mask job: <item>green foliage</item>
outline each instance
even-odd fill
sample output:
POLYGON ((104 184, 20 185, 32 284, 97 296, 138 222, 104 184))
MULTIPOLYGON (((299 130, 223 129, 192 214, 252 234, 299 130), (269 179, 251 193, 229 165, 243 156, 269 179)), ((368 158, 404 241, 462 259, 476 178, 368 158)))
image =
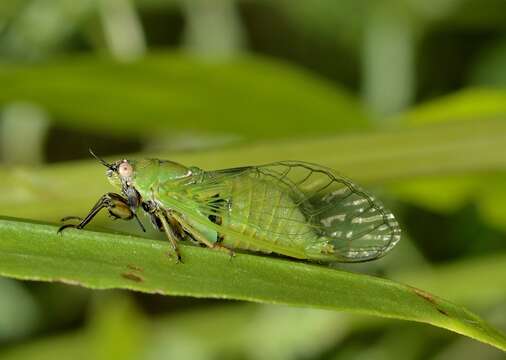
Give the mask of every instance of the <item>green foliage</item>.
POLYGON ((504 64, 506 60, 506 43, 500 42, 492 46, 484 53, 475 66, 471 75, 471 82, 476 86, 490 86, 499 88, 504 88, 506 85, 506 71, 504 67, 504 64))
MULTIPOLYGON (((500 228, 506 228, 506 195, 504 191, 504 173, 498 173, 494 167, 489 168, 484 158, 482 170, 489 173, 463 177, 459 175, 445 176, 441 173, 437 178, 419 179, 412 181, 406 181, 396 187, 394 191, 398 196, 408 201, 438 212, 447 213, 454 211, 466 203, 473 201, 477 203, 478 209, 487 223, 500 228)), ((464 90, 417 107, 400 116, 398 120, 413 126, 423 126, 429 124, 440 124, 453 123, 457 132, 458 128, 471 126, 476 128, 486 124, 487 119, 499 119, 502 123, 506 114, 506 92, 500 89, 477 88, 464 90)), ((492 138, 473 138, 474 145, 481 141, 486 147, 492 138)), ((506 140, 506 133, 498 131, 496 141, 502 142, 506 140)))
POLYGON ((119 64, 112 59, 91 57, 78 57, 37 66, 3 65, 0 69, 0 82, 12 84, 0 93, 0 105, 18 101, 30 101, 45 107, 54 117, 56 122, 69 127, 91 131, 110 132, 116 136, 127 136, 134 137, 167 134, 179 131, 213 132, 219 134, 237 134, 252 138, 335 132, 367 127, 367 118, 357 101, 346 92, 291 66, 268 60, 245 56, 228 63, 206 63, 178 53, 154 53, 137 62, 129 64, 119 64), (292 119, 290 127, 278 119, 292 119))
POLYGON ((479 88, 472 88, 463 90, 428 103, 420 105, 401 115, 399 120, 413 125, 420 125, 430 123, 439 123, 453 121, 459 122, 464 120, 471 121, 475 121, 479 119, 495 119, 504 117, 506 114, 506 90, 499 89, 479 88))

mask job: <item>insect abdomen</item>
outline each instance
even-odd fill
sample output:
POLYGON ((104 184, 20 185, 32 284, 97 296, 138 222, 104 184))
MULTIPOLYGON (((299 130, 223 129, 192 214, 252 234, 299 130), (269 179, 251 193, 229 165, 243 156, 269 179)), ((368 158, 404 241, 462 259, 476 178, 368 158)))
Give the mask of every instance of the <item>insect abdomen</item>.
POLYGON ((273 252, 272 248, 264 246, 258 246, 258 240, 262 240, 271 244, 277 249, 282 248, 303 251, 308 242, 318 237, 313 231, 300 210, 291 197, 289 193, 267 181, 250 178, 242 179, 238 181, 231 181, 231 194, 230 215, 223 225, 251 239, 251 241, 239 240, 228 240, 226 236, 224 240, 226 245, 241 249, 266 252, 273 252))

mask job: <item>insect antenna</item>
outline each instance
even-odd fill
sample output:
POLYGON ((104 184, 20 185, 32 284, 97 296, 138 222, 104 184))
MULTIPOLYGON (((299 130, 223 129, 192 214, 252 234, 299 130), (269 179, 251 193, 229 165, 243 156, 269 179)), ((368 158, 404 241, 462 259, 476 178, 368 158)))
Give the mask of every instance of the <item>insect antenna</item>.
POLYGON ((89 148, 89 153, 96 159, 105 166, 111 170, 115 171, 115 167, 111 164, 110 164, 100 157, 95 154, 91 148, 89 148))

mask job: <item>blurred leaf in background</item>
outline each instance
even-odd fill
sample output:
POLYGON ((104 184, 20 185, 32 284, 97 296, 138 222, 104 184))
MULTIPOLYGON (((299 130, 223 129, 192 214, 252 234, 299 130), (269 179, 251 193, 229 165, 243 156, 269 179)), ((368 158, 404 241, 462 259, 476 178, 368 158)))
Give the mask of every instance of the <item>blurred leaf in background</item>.
POLYGON ((4 104, 14 101, 29 101, 45 107, 54 118, 55 123, 78 129, 103 132, 136 138, 144 135, 146 141, 155 134, 167 134, 178 131, 236 134, 256 139, 303 134, 323 134, 350 129, 359 129, 367 126, 367 117, 359 102, 344 90, 336 88, 325 81, 293 67, 267 60, 246 57, 224 64, 206 64, 181 54, 156 53, 132 64, 118 64, 111 59, 79 57, 35 67, 29 66, 4 65, 0 71, 0 81, 11 85, 0 94, 0 102, 4 104), (286 119, 292 119, 291 123, 287 123, 286 119))

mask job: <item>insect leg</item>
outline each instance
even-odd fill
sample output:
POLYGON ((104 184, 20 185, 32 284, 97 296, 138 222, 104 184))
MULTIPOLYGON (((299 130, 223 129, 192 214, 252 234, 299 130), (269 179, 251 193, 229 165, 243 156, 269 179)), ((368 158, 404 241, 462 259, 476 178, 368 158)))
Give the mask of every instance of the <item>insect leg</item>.
POLYGON ((141 205, 144 211, 148 214, 149 214, 151 222, 155 229, 162 232, 164 231, 162 222, 161 221, 155 213, 156 213, 157 208, 156 204, 152 201, 146 201, 148 202, 143 202, 141 205))
MULTIPOLYGON (((165 231, 162 223, 157 213, 159 213, 157 204, 153 201, 146 201, 141 204, 144 211, 149 214, 151 221, 152 225, 159 231, 163 232, 165 231)), ((181 225, 173 218, 171 216, 167 216, 167 220, 174 233, 177 235, 177 240, 183 240, 188 239, 195 242, 187 232, 185 232, 181 225)))
POLYGON ((230 249, 219 242, 211 242, 196 229, 182 219, 179 215, 175 213, 171 213, 171 216, 175 218, 177 222, 178 222, 183 226, 184 230, 188 232, 194 239, 208 247, 213 249, 217 249, 225 252, 231 256, 235 256, 235 253, 230 249))
MULTIPOLYGON (((127 200, 120 195, 115 193, 107 193, 101 197, 93 207, 85 218, 77 225, 71 224, 62 225, 58 230, 58 234, 67 228, 72 227, 79 229, 84 228, 96 215, 101 209, 107 209, 113 218, 120 218, 125 220, 129 220, 135 218, 144 232, 145 230, 137 215, 130 210, 127 200)), ((63 217, 62 221, 66 221, 72 219, 77 219, 82 220, 78 217, 73 216, 63 217)))
POLYGON ((170 225, 166 217, 166 214, 161 210, 156 210, 155 215, 158 218, 162 225, 163 229, 165 232, 172 246, 173 253, 175 254, 178 262, 182 262, 182 261, 177 244, 178 239, 176 234, 173 229, 170 225))

